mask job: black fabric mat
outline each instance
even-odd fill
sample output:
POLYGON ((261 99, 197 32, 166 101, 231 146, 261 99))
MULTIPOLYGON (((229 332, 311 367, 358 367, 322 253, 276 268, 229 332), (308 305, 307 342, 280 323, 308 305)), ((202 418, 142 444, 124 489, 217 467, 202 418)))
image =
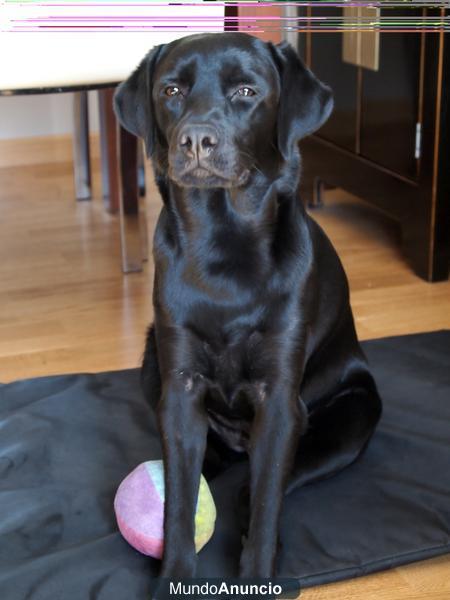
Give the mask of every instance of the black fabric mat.
MULTIPOLYGON (((127 600, 148 598, 149 581, 157 572, 158 562, 134 551, 117 533, 112 500, 119 482, 140 462, 161 457, 152 413, 141 395, 137 370, 119 372, 45 377, 0 386, 0 594, 1 600, 85 600, 127 600)), ((363 459, 332 479, 297 490, 286 499, 281 524, 282 547, 279 558, 279 575, 301 577, 304 587, 356 576, 449 552, 450 543, 450 331, 369 341, 364 344, 385 405, 383 420, 363 459)), ((242 466, 236 466, 214 480, 211 485, 219 513, 214 537, 200 554, 198 575, 206 576, 236 575, 240 545, 239 533, 234 512, 235 490, 242 475, 242 466)))

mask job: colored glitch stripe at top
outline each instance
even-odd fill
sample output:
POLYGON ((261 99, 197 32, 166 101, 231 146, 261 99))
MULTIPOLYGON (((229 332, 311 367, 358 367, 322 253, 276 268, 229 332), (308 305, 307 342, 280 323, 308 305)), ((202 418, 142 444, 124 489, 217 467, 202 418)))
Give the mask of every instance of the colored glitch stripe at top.
POLYGON ((355 30, 400 31, 448 31, 450 27, 450 1, 426 2, 422 0, 386 1, 372 2, 358 1, 334 2, 326 0, 290 2, 269 0, 232 2, 190 1, 164 2, 160 0, 121 2, 112 0, 88 1, 4 0, 0 5, 0 30, 14 32, 87 32, 92 31, 135 32, 219 32, 225 29, 235 29, 251 33, 282 31, 310 31, 321 32, 355 30), (377 18, 341 10, 330 16, 330 9, 337 8, 380 8, 377 18), (213 4, 216 10, 210 11, 213 4))

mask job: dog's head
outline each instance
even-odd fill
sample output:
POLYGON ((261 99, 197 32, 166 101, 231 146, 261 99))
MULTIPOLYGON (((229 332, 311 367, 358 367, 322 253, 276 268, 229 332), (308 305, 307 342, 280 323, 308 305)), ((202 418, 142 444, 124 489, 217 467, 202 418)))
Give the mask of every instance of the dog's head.
POLYGON ((153 49, 124 83, 116 91, 114 105, 117 116, 125 128, 145 140, 147 154, 153 158, 157 170, 164 172, 179 185, 187 187, 238 187, 246 184, 254 171, 261 171, 273 177, 282 163, 298 153, 298 140, 319 128, 329 116, 333 105, 331 91, 304 66, 291 46, 285 43, 276 46, 242 33, 193 35, 153 49))

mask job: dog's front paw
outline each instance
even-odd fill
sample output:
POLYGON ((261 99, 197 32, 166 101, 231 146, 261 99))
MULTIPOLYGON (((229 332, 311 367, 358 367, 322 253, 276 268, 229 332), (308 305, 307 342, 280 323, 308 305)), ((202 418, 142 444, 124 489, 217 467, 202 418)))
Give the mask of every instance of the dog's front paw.
POLYGON ((185 555, 184 556, 168 557, 163 560, 160 577, 181 579, 194 577, 195 575, 197 560, 195 552, 193 556, 185 555))
POLYGON ((168 557, 163 559, 162 565, 159 576, 153 581, 151 591, 151 600, 164 600, 171 596, 171 589, 176 589, 180 580, 191 578, 195 576, 197 557, 195 553, 193 557, 187 556, 189 555, 168 557))
POLYGON ((262 552, 257 548, 251 547, 247 539, 241 555, 239 572, 240 578, 269 578, 274 576, 275 567, 274 563, 275 563, 274 557, 269 553, 262 552))

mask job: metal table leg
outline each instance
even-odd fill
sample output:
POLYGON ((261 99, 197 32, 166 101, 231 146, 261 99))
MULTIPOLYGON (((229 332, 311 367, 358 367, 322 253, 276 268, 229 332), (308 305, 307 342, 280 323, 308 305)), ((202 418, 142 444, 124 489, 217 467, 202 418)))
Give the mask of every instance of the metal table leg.
POLYGON ((122 249, 122 266, 125 273, 141 271, 143 267, 143 262, 147 257, 147 224, 145 216, 145 197, 141 197, 139 193, 138 176, 138 142, 137 138, 118 125, 119 131, 118 157, 120 222, 122 249))
POLYGON ((82 91, 73 93, 73 109, 74 129, 72 138, 73 140, 73 156, 75 187, 75 191, 77 200, 89 200, 91 197, 91 178, 90 161, 89 138, 88 103, 88 95, 87 91, 82 91))

